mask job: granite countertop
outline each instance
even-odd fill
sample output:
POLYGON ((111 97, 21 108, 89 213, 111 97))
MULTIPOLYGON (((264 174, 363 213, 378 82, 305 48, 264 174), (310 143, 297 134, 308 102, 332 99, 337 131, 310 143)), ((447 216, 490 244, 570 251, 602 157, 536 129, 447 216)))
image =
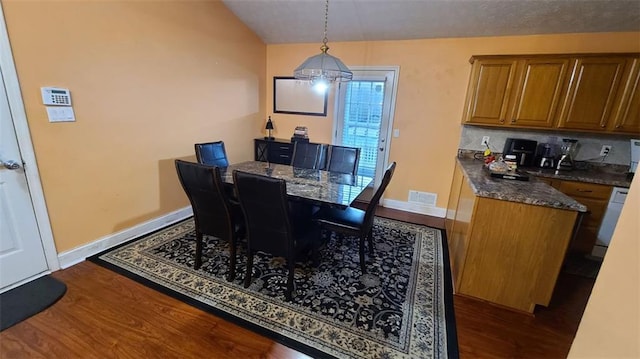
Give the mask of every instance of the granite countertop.
POLYGON ((483 168, 484 164, 481 160, 457 158, 468 181, 475 194, 480 197, 490 198, 533 205, 583 212, 587 212, 587 207, 531 175, 529 181, 523 181, 494 178, 483 168))
POLYGON ((627 176, 626 170, 629 166, 611 165, 587 164, 581 168, 568 171, 556 171, 552 169, 528 169, 524 172, 539 177, 554 179, 566 180, 606 185, 630 188, 631 179, 627 176))

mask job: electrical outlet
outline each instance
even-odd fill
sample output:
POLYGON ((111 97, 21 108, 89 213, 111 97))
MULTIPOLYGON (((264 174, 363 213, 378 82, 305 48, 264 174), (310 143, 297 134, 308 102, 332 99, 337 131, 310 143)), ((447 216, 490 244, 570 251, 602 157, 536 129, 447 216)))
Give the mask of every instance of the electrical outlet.
POLYGON ((488 147, 490 138, 489 136, 483 136, 482 139, 481 145, 484 146, 488 147))
POLYGON ((600 152, 600 156, 606 156, 611 152, 612 148, 612 146, 610 145, 603 145, 600 152))

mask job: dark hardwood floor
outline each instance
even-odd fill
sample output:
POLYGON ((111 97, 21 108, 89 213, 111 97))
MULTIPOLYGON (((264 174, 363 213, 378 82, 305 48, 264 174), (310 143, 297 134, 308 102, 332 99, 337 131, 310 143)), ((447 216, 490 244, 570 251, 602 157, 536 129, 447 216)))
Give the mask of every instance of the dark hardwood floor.
MULTIPOLYGON (((265 358, 306 358, 308 357, 266 338, 167 296, 90 262, 85 261, 67 269, 56 272, 52 275, 66 283, 68 290, 62 299, 50 308, 0 333, 0 358, 265 358)), ((533 316, 496 307, 473 299, 455 296, 454 301, 458 338, 461 358, 563 358, 567 355, 595 280, 562 273, 549 308, 539 308, 533 316)), ((439 227, 443 226, 443 219, 380 208, 377 215, 439 227)))

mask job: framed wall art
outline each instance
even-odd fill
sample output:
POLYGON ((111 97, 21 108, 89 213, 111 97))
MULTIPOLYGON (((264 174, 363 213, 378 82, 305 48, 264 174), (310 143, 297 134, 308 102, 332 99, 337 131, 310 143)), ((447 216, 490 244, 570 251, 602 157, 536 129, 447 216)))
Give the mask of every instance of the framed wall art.
POLYGON ((324 93, 320 93, 313 88, 310 81, 300 80, 293 77, 274 77, 273 86, 273 112, 277 113, 307 115, 318 116, 326 116, 327 112, 327 107, 328 91, 324 91, 324 93))

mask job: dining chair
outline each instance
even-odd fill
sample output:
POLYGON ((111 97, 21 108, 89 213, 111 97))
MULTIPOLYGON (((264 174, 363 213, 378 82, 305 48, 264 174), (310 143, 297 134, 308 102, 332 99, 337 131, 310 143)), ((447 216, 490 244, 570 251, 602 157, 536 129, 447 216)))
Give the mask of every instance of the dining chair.
POLYGON ((229 167, 229 162, 226 154, 224 142, 222 141, 215 141, 217 142, 198 143, 194 144, 196 156, 198 163, 212 166, 225 167, 229 167))
POLYGON ((199 269, 202 263, 203 235, 209 235, 228 241, 230 250, 229 267, 227 280, 231 281, 235 278, 236 248, 238 238, 244 231, 244 221, 240 212, 235 210, 231 200, 226 193, 220 172, 220 168, 181 160, 174 160, 178 176, 184 190, 192 206, 195 225, 196 239, 196 250, 194 268, 199 269))
POLYGON ((358 165, 361 148, 332 145, 329 150, 327 165, 327 171, 343 173, 355 175, 357 174, 358 165))
POLYGON ((243 211, 247 230, 247 262, 244 286, 248 288, 251 282, 254 252, 261 251, 286 259, 288 270, 287 288, 285 294, 287 300, 291 300, 293 289, 295 262, 301 255, 313 248, 314 258, 317 254, 317 247, 313 247, 314 239, 311 235, 308 227, 298 226, 292 222, 289 209, 285 180, 239 171, 233 171, 233 177, 240 204, 243 211))
POLYGON ((391 180, 397 163, 393 162, 386 170, 382 181, 365 210, 358 209, 350 206, 345 209, 330 207, 322 207, 311 219, 320 225, 319 233, 322 229, 326 229, 340 233, 359 237, 359 256, 362 273, 366 273, 366 266, 364 252, 365 239, 368 239, 369 254, 373 256, 373 239, 372 233, 375 211, 381 197, 391 180))
POLYGON ((323 164, 324 160, 323 154, 325 153, 324 144, 297 141, 299 142, 295 142, 291 165, 297 168, 318 169, 323 164))

